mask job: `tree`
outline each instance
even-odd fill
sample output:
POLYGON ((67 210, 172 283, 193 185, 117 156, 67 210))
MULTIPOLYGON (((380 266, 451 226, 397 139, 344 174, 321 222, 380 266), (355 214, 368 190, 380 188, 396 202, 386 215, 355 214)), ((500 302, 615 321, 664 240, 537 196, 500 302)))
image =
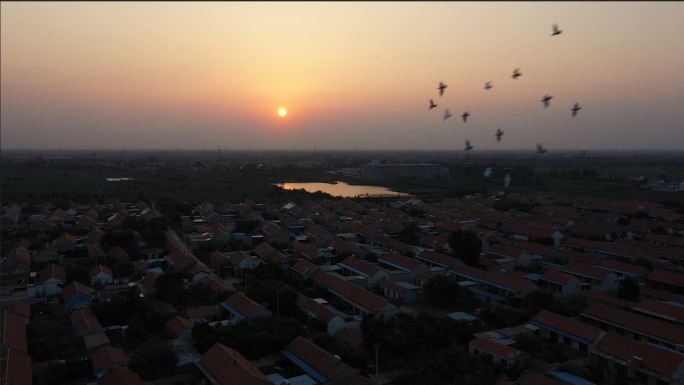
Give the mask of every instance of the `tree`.
POLYGON ((482 243, 478 236, 473 232, 469 230, 465 231, 459 230, 452 233, 448 238, 448 242, 453 252, 454 256, 460 259, 470 266, 478 266, 482 243))
POLYGON ((162 340, 155 337, 151 337, 136 349, 132 354, 130 358, 129 368, 138 374, 144 380, 152 380, 173 374, 175 370, 178 358, 168 345, 162 340))
POLYGON ((397 237, 398 240, 404 243, 408 244, 417 245, 419 242, 419 228, 415 223, 411 222, 400 231, 397 237))
POLYGON ((618 290, 618 297, 622 299, 629 300, 634 300, 640 295, 640 290, 639 286, 633 279, 628 277, 622 281, 618 290))

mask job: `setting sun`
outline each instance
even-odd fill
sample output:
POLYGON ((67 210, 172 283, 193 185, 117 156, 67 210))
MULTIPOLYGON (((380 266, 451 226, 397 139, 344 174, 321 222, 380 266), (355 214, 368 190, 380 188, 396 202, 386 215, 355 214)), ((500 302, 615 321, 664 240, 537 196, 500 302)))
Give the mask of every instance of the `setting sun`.
POLYGON ((281 117, 285 117, 287 114, 287 109, 283 107, 282 107, 278 109, 278 115, 281 117))

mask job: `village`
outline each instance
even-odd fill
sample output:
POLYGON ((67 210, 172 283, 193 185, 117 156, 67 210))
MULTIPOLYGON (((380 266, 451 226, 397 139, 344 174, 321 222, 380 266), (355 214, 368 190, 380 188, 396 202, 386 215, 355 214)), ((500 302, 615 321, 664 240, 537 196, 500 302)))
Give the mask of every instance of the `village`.
POLYGON ((285 204, 246 200, 240 203, 216 205, 206 202, 186 212, 160 213, 153 202, 70 203, 69 207, 6 205, 2 212, 3 249, 1 285, 2 295, 2 384, 174 384, 278 384, 520 384, 681 384, 684 380, 684 215, 655 203, 548 194, 508 194, 505 210, 494 197, 476 194, 429 204, 414 197, 376 200, 328 198, 296 199, 285 204))

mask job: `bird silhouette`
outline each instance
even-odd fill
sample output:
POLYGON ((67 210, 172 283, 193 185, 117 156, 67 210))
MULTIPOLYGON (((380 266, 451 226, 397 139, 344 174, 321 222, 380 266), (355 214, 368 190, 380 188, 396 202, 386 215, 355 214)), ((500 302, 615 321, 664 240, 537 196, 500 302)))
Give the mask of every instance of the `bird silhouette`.
POLYGON ((443 120, 445 121, 452 116, 452 115, 449 110, 450 109, 446 109, 444 115, 443 120))
POLYGON ((440 80, 438 88, 440 97, 443 95, 444 91, 447 87, 447 85, 441 81, 440 80))
POLYGON ((499 142, 501 141, 501 137, 502 137, 504 133, 501 129, 497 129, 495 136, 496 136, 497 140, 497 142, 499 142))
POLYGON ((545 95, 541 100, 544 106, 544 108, 548 108, 549 105, 551 100, 552 100, 553 96, 547 95, 545 95))
POLYGON ((553 24, 552 28, 553 32, 552 32, 551 36, 560 35, 563 31, 559 29, 557 24, 553 24))
POLYGON ((472 150, 474 148, 471 144, 469 140, 466 140, 465 143, 465 150, 466 152, 472 150))
POLYGON ((438 106, 437 103, 436 105, 432 99, 430 99, 430 103, 429 110, 430 110, 438 106))
POLYGON ((542 144, 540 143, 538 144, 537 145, 537 153, 542 154, 547 152, 548 150, 543 148, 542 144))
POLYGON ((489 81, 485 83, 484 89, 487 90, 489 90, 494 87, 492 86, 490 81, 489 81))
POLYGON ((493 170, 492 167, 487 167, 483 173, 483 176, 489 178, 493 174, 493 170))
POLYGON ((511 77, 516 80, 518 79, 518 77, 522 76, 522 73, 521 73, 519 68, 515 68, 511 77))
POLYGON ((465 111, 461 116, 463 120, 464 123, 468 121, 467 120, 470 115, 471 114, 467 111, 465 111))
POLYGON ((578 111, 582 109, 582 107, 577 103, 575 103, 573 108, 571 108, 572 113, 572 117, 575 117, 577 115, 578 111))

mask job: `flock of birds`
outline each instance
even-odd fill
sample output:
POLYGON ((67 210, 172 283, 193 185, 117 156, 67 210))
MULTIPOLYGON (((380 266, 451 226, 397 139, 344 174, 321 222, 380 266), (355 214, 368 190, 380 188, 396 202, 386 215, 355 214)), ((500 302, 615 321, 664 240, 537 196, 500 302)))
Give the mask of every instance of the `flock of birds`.
MULTIPOLYGON (((544 95, 541 100, 544 108, 548 108, 553 97, 550 95, 544 95)), ((576 117, 578 113, 582 108, 579 103, 575 103, 573 107, 570 109, 572 117, 576 117)), ((443 81, 440 81, 438 86, 439 96, 442 97, 448 87, 443 81)), ((523 75, 520 68, 515 68, 511 76, 512 80, 517 80, 523 75)), ((564 31, 559 29, 557 24, 553 24, 551 37, 559 35, 564 31)), ((496 131, 494 135, 496 138, 497 142, 501 142, 504 131, 499 128, 496 131)), ((540 142, 537 146, 536 152, 540 154, 546 153, 548 150, 544 148, 540 142)), ((467 110, 461 114, 462 122, 467 123, 470 114, 467 110)), ((467 139, 465 142, 465 149, 466 153, 475 147, 467 139)), ((445 121, 454 115, 446 108, 443 117, 443 121, 445 121)), ((484 86, 484 90, 488 91, 492 89, 493 86, 491 81, 487 81, 484 86)), ((428 110, 431 110, 439 106, 430 98, 428 110)), ((491 175, 491 170, 488 168, 485 172, 485 176, 491 175)), ((510 176, 507 174, 506 183, 506 187, 510 182, 510 176)))

